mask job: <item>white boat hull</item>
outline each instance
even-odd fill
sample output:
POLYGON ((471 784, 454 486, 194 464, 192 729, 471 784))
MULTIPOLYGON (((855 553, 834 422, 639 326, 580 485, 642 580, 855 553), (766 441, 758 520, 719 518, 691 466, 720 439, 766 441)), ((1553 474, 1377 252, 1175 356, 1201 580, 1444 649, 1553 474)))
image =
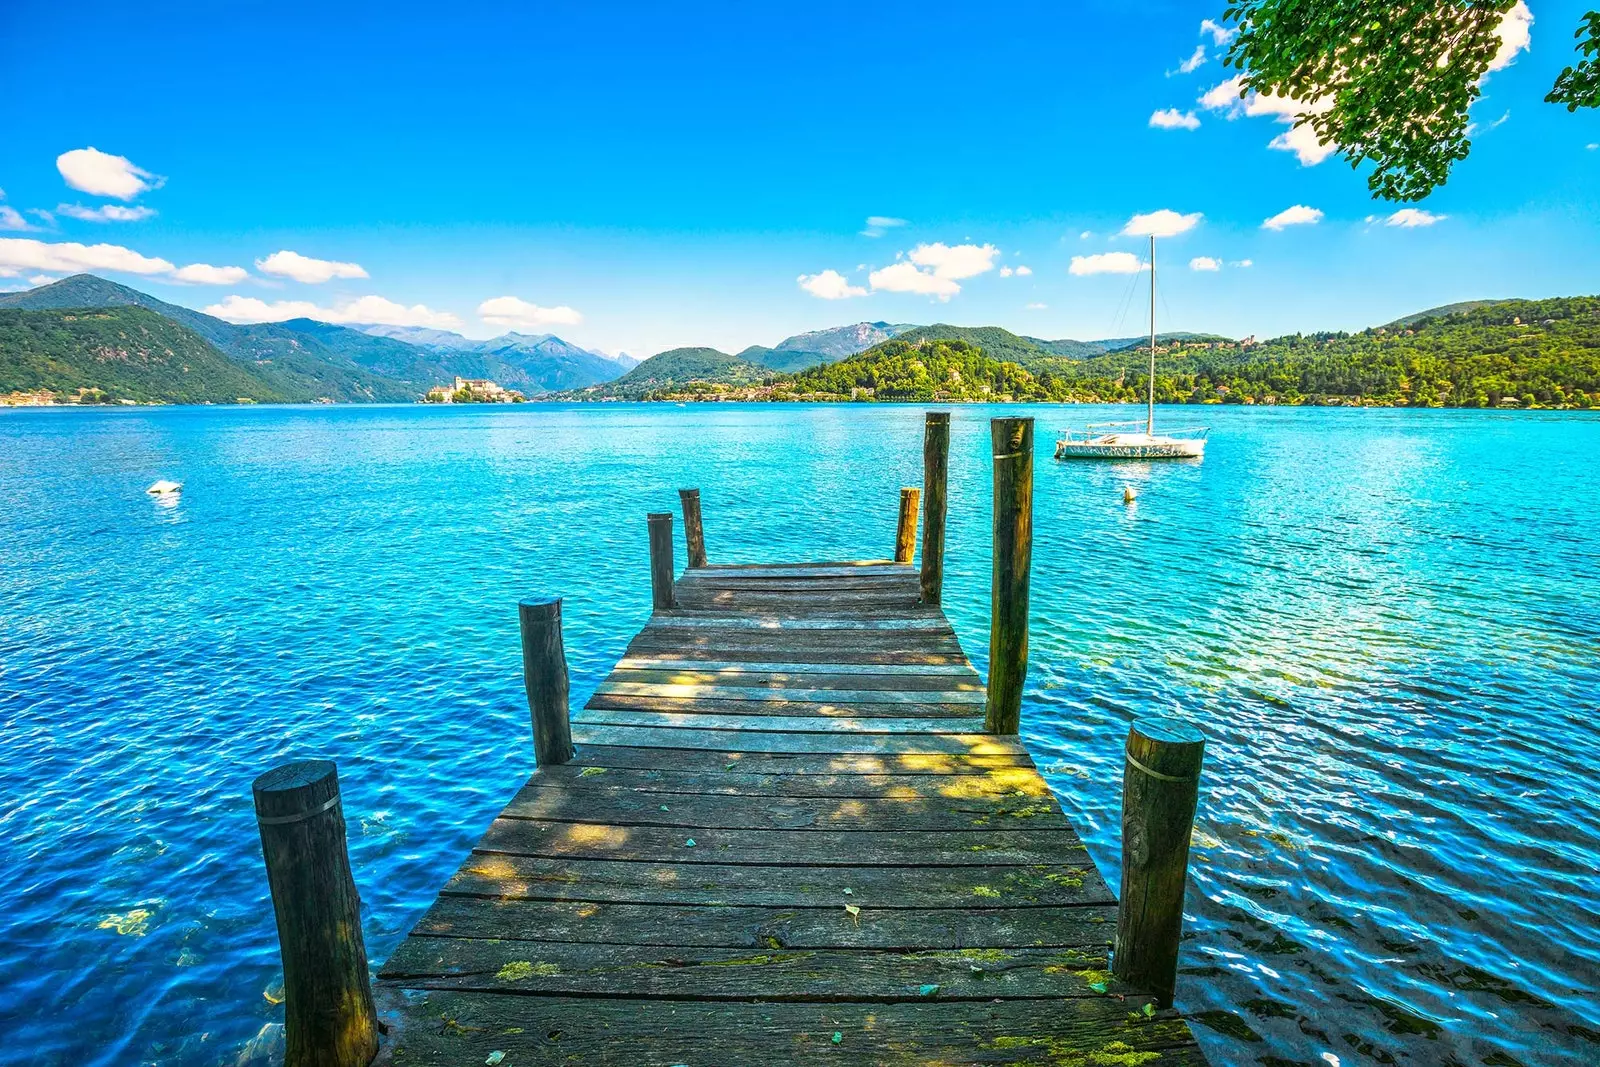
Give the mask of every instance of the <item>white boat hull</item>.
POLYGON ((1142 435, 1114 435, 1101 439, 1079 440, 1062 440, 1057 442, 1056 459, 1164 459, 1168 458, 1193 459, 1204 458, 1205 438, 1183 439, 1179 438, 1149 437, 1142 435))

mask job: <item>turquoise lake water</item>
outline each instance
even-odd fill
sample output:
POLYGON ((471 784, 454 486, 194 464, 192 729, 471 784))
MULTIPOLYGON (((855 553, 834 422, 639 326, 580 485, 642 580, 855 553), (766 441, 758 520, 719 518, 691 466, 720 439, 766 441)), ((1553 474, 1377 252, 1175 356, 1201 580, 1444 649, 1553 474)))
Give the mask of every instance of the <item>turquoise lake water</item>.
MULTIPOLYGON (((881 556, 891 552, 899 487, 921 482, 919 406, 523 406, 512 408, 379 407, 0 411, 0 1019, 0 1063, 266 1065, 283 1011, 269 1001, 280 967, 249 793, 253 776, 290 757, 338 760, 371 957, 387 956, 532 767, 514 603, 531 592, 563 595, 576 707, 649 615, 645 512, 677 510, 677 487, 700 486, 712 562, 881 556), (170 508, 142 491, 158 477, 186 486, 170 508)), ((1574 1064, 1600 1061, 1600 816, 1594 771, 1600 732, 1600 417, 1575 413, 1206 408, 1212 438, 1204 464, 1059 464, 1050 459, 1051 429, 1129 410, 1030 407, 1039 421, 1031 669, 1023 717, 1024 738, 1114 886, 1122 742, 1131 718, 1154 711, 1193 720, 1209 737, 1178 996, 1214 1064, 1574 1064)), ((1017 410, 961 406, 953 414, 946 608, 972 659, 985 670, 989 568, 989 416, 1017 410)))

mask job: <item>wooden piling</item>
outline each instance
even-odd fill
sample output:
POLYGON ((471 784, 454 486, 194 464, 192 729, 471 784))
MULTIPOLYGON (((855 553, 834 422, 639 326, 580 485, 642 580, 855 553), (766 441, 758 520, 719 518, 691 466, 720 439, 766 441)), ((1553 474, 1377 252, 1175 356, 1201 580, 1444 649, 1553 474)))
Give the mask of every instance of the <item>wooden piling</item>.
POLYGON ((901 564, 910 564, 914 558, 917 534, 916 526, 921 490, 914 487, 906 487, 901 489, 894 561, 901 564))
POLYGON ((561 597, 524 599, 518 604, 522 644, 524 680, 532 725, 536 763, 540 766, 564 764, 572 759, 574 751, 571 739, 569 708, 569 680, 562 633, 561 597))
POLYGON ((1121 889, 1112 971, 1121 980, 1156 995, 1163 1006, 1170 1006, 1174 995, 1191 832, 1197 806, 1199 778, 1205 747, 1204 737, 1191 725, 1177 720, 1154 718, 1135 721, 1126 741, 1122 812, 1123 858, 1121 889))
POLYGON ((1012 735, 1018 733, 1022 694, 1027 671, 1028 647, 1029 589, 1031 562, 1033 458, 1033 417, 991 419, 993 454, 993 559, 991 601, 990 659, 986 706, 986 729, 991 733, 1012 735))
POLYGON ((365 1067, 378 1051, 378 1029, 361 926, 359 899, 351 874, 336 766, 331 761, 301 761, 280 766, 259 776, 252 785, 254 802, 277 925, 284 976, 286 1020, 286 1067, 365 1067))
POLYGON ((654 610, 669 609, 674 606, 673 582, 674 576, 673 516, 669 513, 649 513, 648 517, 652 595, 654 610))
POLYGON ((687 568, 703 568, 707 566, 707 558, 704 541, 700 497, 700 491, 696 489, 679 489, 684 523, 684 528, 687 550, 687 568))
POLYGON ((927 412, 925 418, 923 485, 922 489, 923 537, 920 583, 922 604, 938 607, 941 603, 947 498, 947 484, 950 412, 927 412))

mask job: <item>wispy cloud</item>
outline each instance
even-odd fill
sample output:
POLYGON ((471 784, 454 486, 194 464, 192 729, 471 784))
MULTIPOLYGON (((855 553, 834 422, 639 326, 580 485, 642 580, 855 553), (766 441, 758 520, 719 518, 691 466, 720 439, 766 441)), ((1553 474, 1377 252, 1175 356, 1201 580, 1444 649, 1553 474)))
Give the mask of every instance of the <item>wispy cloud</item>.
POLYGON ((347 279, 360 279, 369 277, 367 271, 357 263, 326 260, 304 256, 291 250, 281 250, 255 262, 257 267, 263 273, 288 278, 306 284, 320 284, 336 278, 347 279))
POLYGON ((145 206, 129 207, 113 204, 92 208, 76 204, 63 204, 58 205, 56 212, 61 215, 85 221, 102 222, 130 222, 143 220, 157 215, 155 210, 145 206))
POLYGON ((866 220, 865 228, 861 231, 861 235, 874 238, 882 237, 890 229, 906 226, 908 221, 900 218, 885 216, 869 216, 866 220))
POLYGON ((1200 34, 1210 34, 1215 45, 1220 46, 1228 44, 1238 34, 1238 29, 1224 26, 1211 19, 1207 18, 1200 23, 1200 34))
POLYGON ((479 317, 487 324, 512 328, 539 328, 554 325, 575 325, 582 322, 582 315, 570 306, 543 307, 512 296, 502 296, 482 301, 477 310, 479 317))
POLYGON ((852 285, 845 276, 832 269, 827 269, 815 274, 809 275, 803 274, 798 276, 797 281, 801 288, 812 295, 822 299, 831 300, 846 299, 868 295, 868 290, 860 286, 852 285))
POLYGON ((1171 237, 1189 231, 1202 220, 1203 215, 1199 213, 1184 214, 1168 209, 1163 209, 1144 214, 1136 214, 1128 220, 1121 232, 1125 236, 1142 236, 1171 237))
POLYGON ((364 296, 335 307, 321 307, 310 301, 277 301, 269 303, 254 297, 245 297, 235 294, 202 310, 207 314, 235 323, 276 322, 297 318, 307 318, 330 323, 374 323, 454 329, 460 328, 460 320, 452 314, 432 310, 423 305, 405 306, 376 295, 364 296))
POLYGON ((1082 256, 1073 256, 1069 268, 1069 274, 1083 276, 1107 273, 1118 274, 1133 274, 1147 269, 1147 265, 1143 260, 1131 253, 1122 251, 1082 256))
POLYGON ((1182 112, 1175 108, 1168 108, 1153 112, 1148 123, 1150 127, 1162 129, 1176 129, 1195 130, 1201 125, 1200 121, 1194 112, 1182 112))
POLYGON ((1325 216, 1323 211, 1309 206, 1297 204, 1283 210, 1262 222, 1261 227, 1268 230, 1281 231, 1289 226, 1300 225, 1315 225, 1325 216))
POLYGON ((1431 212, 1424 209, 1407 207, 1398 210, 1388 216, 1383 220, 1385 225, 1391 227, 1413 228, 1431 226, 1446 219, 1448 216, 1431 212))
POLYGON ((135 165, 125 157, 102 152, 91 146, 62 153, 56 160, 58 171, 69 186, 82 192, 128 201, 149 190, 160 187, 166 180, 135 165))
POLYGON ((1195 51, 1179 64, 1178 72, 1186 74, 1191 73, 1205 63, 1208 55, 1204 43, 1196 46, 1195 51))

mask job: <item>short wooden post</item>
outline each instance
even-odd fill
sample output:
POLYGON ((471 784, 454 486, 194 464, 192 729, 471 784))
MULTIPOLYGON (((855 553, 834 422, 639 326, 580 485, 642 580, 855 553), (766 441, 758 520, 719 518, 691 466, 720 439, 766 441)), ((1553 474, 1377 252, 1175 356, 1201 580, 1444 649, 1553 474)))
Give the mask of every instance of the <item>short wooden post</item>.
POLYGON ((687 567, 692 568, 703 568, 707 566, 707 559, 704 541, 700 497, 700 491, 696 489, 680 489, 679 493, 682 507, 687 553, 687 567))
POLYGON ((950 412, 928 412, 925 417, 923 495, 922 503, 923 527, 920 585, 922 603, 936 607, 941 604, 946 515, 950 412))
POLYGON ((669 513, 649 513, 648 518, 653 609, 671 609, 674 605, 673 581, 674 575, 673 516, 669 513))
POLYGON ((993 455, 993 557, 991 603, 990 661, 986 705, 986 730, 998 734, 1016 734, 1019 730, 1021 702, 1028 664, 1029 591, 1031 558, 1033 458, 1033 417, 991 419, 993 455))
POLYGON ((906 487, 901 489, 894 561, 901 564, 910 564, 914 558, 917 533, 916 526, 921 490, 914 487, 906 487))
POLYGON ((1152 718, 1135 721, 1126 740, 1122 814, 1123 861, 1120 900, 1112 969, 1114 975, 1135 988, 1155 995, 1163 1006, 1170 1006, 1174 996, 1191 832, 1197 806, 1199 777, 1205 749, 1204 737, 1192 726, 1177 720, 1152 718))
POLYGON ((532 724, 536 762, 538 766, 562 764, 571 760, 574 754, 571 738, 569 711, 569 681, 562 634, 561 597, 525 599, 519 602, 519 610, 525 687, 532 724))
POLYGON ((286 1023, 286 1067, 365 1067, 378 1050, 378 1029, 362 932, 358 897, 350 867, 335 763, 315 760, 289 763, 262 774, 253 783, 254 802, 277 925, 284 976, 286 1023))

